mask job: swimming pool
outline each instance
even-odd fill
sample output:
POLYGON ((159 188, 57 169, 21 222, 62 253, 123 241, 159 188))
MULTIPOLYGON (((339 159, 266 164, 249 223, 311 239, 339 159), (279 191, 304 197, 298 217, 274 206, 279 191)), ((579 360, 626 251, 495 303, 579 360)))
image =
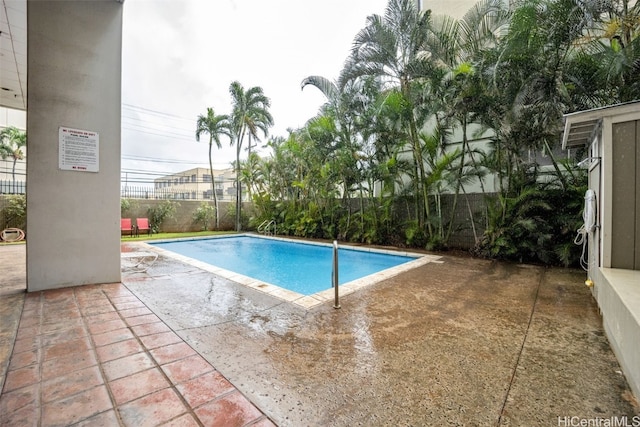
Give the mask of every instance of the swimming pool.
MULTIPOLYGON (((177 241, 154 242, 149 245, 164 251, 168 251, 169 256, 176 254, 184 260, 197 260, 199 268, 210 264, 214 269, 207 269, 230 279, 246 284, 291 301, 307 296, 320 301, 328 299, 328 295, 322 297, 323 293, 332 292, 332 263, 333 249, 331 245, 319 243, 304 243, 287 239, 250 235, 235 235, 213 238, 177 241)), ((366 284, 370 284, 416 266, 434 258, 417 254, 403 253, 372 249, 362 250, 351 247, 339 246, 339 283, 342 296, 366 284)))

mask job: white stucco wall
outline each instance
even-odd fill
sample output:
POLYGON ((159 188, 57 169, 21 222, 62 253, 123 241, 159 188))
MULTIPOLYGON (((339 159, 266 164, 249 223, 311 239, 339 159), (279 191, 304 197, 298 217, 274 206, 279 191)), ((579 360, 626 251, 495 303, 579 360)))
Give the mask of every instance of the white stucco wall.
POLYGON ((29 191, 27 197, 28 212, 27 227, 27 290, 34 291, 94 283, 120 282, 120 146, 122 3, 112 0, 97 1, 29 1, 27 7, 28 38, 28 110, 27 114, 29 191), (60 170, 58 160, 58 131, 61 126, 98 132, 99 136, 99 173, 60 170))

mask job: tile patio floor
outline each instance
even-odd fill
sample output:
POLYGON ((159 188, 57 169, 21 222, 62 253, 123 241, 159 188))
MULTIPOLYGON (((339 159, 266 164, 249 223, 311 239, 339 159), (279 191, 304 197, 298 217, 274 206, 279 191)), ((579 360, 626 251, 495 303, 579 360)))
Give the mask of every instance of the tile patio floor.
POLYGON ((143 426, 270 426, 275 425, 204 359, 171 330, 123 285, 117 284, 90 286, 27 294, 0 401, 0 426, 13 426, 143 426))

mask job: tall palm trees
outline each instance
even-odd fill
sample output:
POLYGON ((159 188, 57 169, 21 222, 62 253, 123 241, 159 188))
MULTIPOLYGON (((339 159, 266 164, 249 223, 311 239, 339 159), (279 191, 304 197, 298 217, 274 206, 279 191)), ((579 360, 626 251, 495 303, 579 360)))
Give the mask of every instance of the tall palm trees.
POLYGON ((428 208, 426 195, 424 163, 421 158, 421 148, 417 130, 422 125, 416 122, 415 99, 415 82, 425 76, 431 64, 428 60, 427 41, 430 35, 430 13, 419 13, 413 0, 389 0, 384 16, 372 15, 368 17, 366 26, 355 37, 351 54, 347 60, 342 79, 346 80, 366 76, 377 76, 390 85, 388 88, 399 91, 403 98, 404 109, 401 119, 406 130, 413 155, 417 178, 414 182, 416 198, 416 212, 420 229, 424 223, 425 212, 428 208), (420 209, 419 199, 424 205, 420 209))
POLYGON ((249 156, 251 155, 252 139, 259 140, 258 135, 258 131, 262 132, 264 136, 267 136, 269 127, 273 125, 273 118, 268 110, 270 106, 270 99, 265 96, 261 87, 252 87, 245 90, 243 86, 237 81, 231 83, 229 90, 232 98, 232 112, 230 116, 231 143, 236 145, 236 230, 241 231, 241 208, 242 196, 240 178, 240 153, 245 137, 248 137, 248 146, 249 156))
POLYGON ((3 129, 0 132, 0 157, 4 160, 10 157, 13 161, 12 170, 12 177, 13 185, 15 188, 15 170, 17 161, 24 159, 24 154, 23 147, 25 147, 27 142, 26 132, 22 131, 15 127, 11 126, 3 129))
POLYGON ((215 208, 215 222, 216 230, 219 226, 219 215, 218 202, 215 187, 215 181, 212 164, 212 147, 214 141, 219 149, 222 147, 220 137, 224 135, 231 138, 231 131, 229 119, 228 115, 216 115, 213 108, 207 108, 207 115, 199 115, 197 119, 196 140, 200 140, 201 135, 205 134, 209 134, 209 161, 211 180, 211 187, 215 208))

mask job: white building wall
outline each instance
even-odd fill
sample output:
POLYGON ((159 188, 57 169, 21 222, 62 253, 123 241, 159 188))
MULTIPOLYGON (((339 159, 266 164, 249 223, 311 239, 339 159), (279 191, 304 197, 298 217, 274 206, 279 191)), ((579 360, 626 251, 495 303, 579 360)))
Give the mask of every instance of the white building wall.
POLYGON ((114 0, 100 1, 27 1, 28 42, 28 112, 27 117, 29 190, 27 196, 28 217, 27 264, 27 288, 28 292, 86 284, 120 282, 120 175, 122 3, 114 0), (60 126, 97 132, 99 136, 99 169, 97 173, 60 170, 58 161, 59 141, 58 134, 60 126))
POLYGON ((433 15, 447 15, 457 19, 462 18, 466 13, 470 9, 478 2, 475 0, 417 0, 422 9, 430 9, 433 15))

